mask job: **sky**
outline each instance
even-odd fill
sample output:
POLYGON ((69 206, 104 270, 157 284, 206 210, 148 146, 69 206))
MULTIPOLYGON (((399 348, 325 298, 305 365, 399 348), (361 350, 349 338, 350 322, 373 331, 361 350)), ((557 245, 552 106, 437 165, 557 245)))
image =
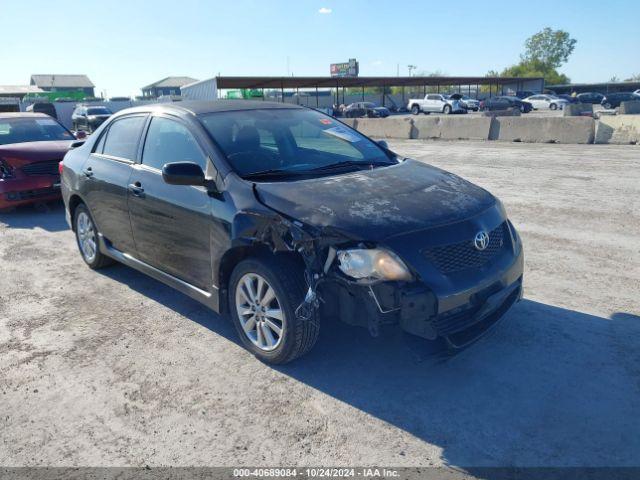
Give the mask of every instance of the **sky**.
POLYGON ((490 70, 499 70, 518 62, 526 38, 546 27, 566 30, 578 41, 575 50, 567 63, 559 69, 575 82, 606 81, 615 76, 622 80, 640 72, 640 0, 575 0, 522 2, 493 0, 489 2, 458 0, 454 2, 423 0, 266 0, 261 1, 133 0, 73 0, 0 0, 3 45, 0 49, 0 85, 29 84, 30 74, 87 74, 96 86, 96 94, 108 96, 141 95, 140 88, 170 75, 187 76, 203 79, 218 75, 329 75, 329 65, 355 58, 360 62, 360 76, 408 75, 407 65, 417 65, 417 72, 438 72, 445 75, 484 75, 490 70))

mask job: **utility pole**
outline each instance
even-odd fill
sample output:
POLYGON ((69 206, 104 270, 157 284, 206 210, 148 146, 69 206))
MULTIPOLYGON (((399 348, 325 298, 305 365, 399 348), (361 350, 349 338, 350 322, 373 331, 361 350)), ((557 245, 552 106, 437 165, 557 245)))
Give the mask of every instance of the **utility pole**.
POLYGON ((409 73, 410 78, 412 75, 412 71, 416 69, 417 67, 417 66, 410 64, 407 66, 409 73))

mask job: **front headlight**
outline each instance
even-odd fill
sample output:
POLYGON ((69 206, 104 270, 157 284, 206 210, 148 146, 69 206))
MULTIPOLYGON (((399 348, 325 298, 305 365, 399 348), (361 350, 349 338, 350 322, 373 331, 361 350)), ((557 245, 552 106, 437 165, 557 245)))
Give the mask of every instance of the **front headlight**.
POLYGON ((381 249, 348 249, 337 252, 340 270, 348 276, 357 279, 398 281, 402 280, 407 281, 411 280, 412 276, 404 262, 392 252, 381 249))

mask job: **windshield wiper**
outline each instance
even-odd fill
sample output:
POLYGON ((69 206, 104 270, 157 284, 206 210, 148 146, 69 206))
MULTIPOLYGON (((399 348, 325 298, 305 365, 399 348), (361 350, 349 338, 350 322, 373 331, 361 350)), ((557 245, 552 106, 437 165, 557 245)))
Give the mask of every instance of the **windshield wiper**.
POLYGON ((333 170, 345 167, 357 166, 360 167, 386 166, 395 165, 395 162, 385 161, 342 161, 338 162, 317 167, 308 171, 315 172, 333 170))
POLYGON ((300 172, 282 169, 267 169, 262 171, 252 172, 240 176, 245 179, 267 177, 278 177, 298 175, 305 172, 300 172))

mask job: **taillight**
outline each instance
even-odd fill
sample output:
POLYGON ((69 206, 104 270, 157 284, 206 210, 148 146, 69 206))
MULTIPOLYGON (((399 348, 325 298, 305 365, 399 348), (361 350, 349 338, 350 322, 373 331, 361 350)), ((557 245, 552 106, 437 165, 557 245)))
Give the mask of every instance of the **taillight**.
POLYGON ((62 175, 64 166, 63 161, 60 161, 58 167, 58 171, 60 175, 62 175))

